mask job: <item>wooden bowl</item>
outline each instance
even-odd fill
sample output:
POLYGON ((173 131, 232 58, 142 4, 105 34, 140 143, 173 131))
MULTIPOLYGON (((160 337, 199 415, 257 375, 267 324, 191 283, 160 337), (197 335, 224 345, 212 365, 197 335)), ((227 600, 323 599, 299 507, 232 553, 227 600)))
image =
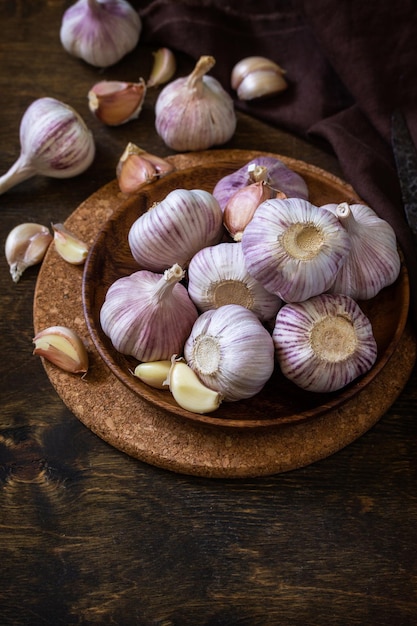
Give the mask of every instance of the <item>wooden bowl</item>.
MULTIPOLYGON (((218 427, 245 429, 285 425, 316 417, 346 402, 375 378, 391 357, 403 333, 407 318, 409 305, 409 289, 408 276, 404 263, 396 283, 383 290, 371 300, 359 304, 371 321, 378 348, 378 358, 370 371, 341 390, 326 394, 304 391, 283 377, 277 368, 263 390, 252 398, 236 402, 224 402, 216 412, 205 415, 194 414, 179 407, 168 390, 156 390, 137 379, 132 373, 138 361, 117 352, 101 329, 99 315, 108 289, 115 280, 140 269, 132 257, 126 237, 133 222, 155 202, 159 202, 175 188, 212 190, 221 177, 234 171, 258 155, 267 154, 278 158, 304 178, 309 188, 310 200, 317 205, 332 203, 360 201, 351 186, 328 172, 301 161, 270 153, 219 150, 209 153, 205 161, 201 163, 201 152, 196 158, 197 165, 181 169, 145 187, 137 194, 126 198, 98 234, 85 264, 82 293, 84 313, 91 338, 100 356, 117 378, 133 392, 150 403, 188 420, 218 427)), ((185 164, 193 163, 193 154, 185 156, 185 164)), ((174 160, 180 168, 183 162, 179 154, 174 160)))

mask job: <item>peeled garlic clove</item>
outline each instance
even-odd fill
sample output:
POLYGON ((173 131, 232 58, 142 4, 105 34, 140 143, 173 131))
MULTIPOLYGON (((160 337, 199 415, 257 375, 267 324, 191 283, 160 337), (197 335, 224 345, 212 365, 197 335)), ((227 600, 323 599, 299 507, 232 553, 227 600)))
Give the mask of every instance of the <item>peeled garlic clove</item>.
POLYGON ((145 151, 131 142, 129 142, 118 162, 116 169, 116 174, 120 190, 124 193, 135 193, 143 186, 174 171, 175 166, 166 160, 145 151))
POLYGON ((237 95, 240 100, 250 100, 274 95, 287 89, 288 84, 284 77, 285 71, 278 64, 267 58, 259 56, 252 56, 241 60, 233 68, 231 78, 231 85, 233 89, 237 91, 237 95))
POLYGON ((372 368, 377 356, 377 345, 373 335, 371 323, 354 300, 350 297, 338 294, 321 294, 303 302, 284 305, 278 313, 272 336, 279 364, 283 374, 297 385, 305 390, 317 392, 332 392, 342 388, 372 368))
POLYGON ((24 271, 29 267, 37 264, 41 262, 53 238, 48 228, 40 224, 34 223, 22 223, 13 228, 7 236, 5 244, 5 256, 10 268, 11 275, 14 282, 18 282, 24 271))
POLYGON ((139 79, 138 83, 118 81, 101 81, 95 84, 88 92, 88 103, 90 111, 105 124, 111 126, 118 126, 126 123, 131 120, 138 118, 142 108, 146 93, 146 85, 144 79, 139 79))
POLYGON ((256 210, 261 203, 271 197, 271 188, 263 181, 259 181, 238 189, 228 201, 223 212, 223 222, 226 228, 232 237, 236 242, 241 241, 244 229, 252 218, 256 210))
POLYGON ((245 264, 241 243, 220 243, 215 246, 211 246, 201 249, 191 260, 188 270, 188 293, 200 312, 212 309, 217 309, 227 304, 237 304, 243 306, 253 312, 260 320, 265 321, 274 319, 282 303, 279 297, 269 292, 255 279, 249 274, 245 264))
POLYGON ((242 248, 248 271, 254 277, 269 291, 277 295, 286 302, 295 302, 304 300, 327 291, 332 285, 350 250, 350 237, 337 218, 329 211, 301 199, 290 198, 267 200, 260 205, 243 233, 242 248))
POLYGON ((235 401, 251 397, 260 391, 274 371, 274 348, 271 336, 254 313, 241 305, 229 304, 216 309, 207 311, 201 314, 194 324, 192 331, 184 346, 184 356, 187 363, 195 372, 203 384, 221 394, 225 401, 235 401))
POLYGON ((222 401, 221 394, 205 386, 199 379, 195 372, 184 362, 180 360, 173 359, 172 365, 169 372, 168 380, 169 388, 174 398, 179 405, 186 410, 196 413, 201 414, 212 412, 219 408, 222 401))
POLYGON ((149 386, 159 389, 167 389, 167 380, 171 366, 171 360, 163 360, 161 361, 144 362, 137 365, 134 371, 134 375, 149 386))
POLYGON ((154 54, 154 62, 149 79, 147 83, 147 87, 157 87, 169 81, 174 76, 176 69, 176 61, 173 52, 165 47, 157 50, 154 54))
POLYGON ((33 353, 35 355, 41 356, 65 371, 78 374, 85 374, 88 369, 88 354, 84 344, 79 336, 72 330, 63 326, 52 326, 41 331, 34 337, 33 342, 35 346, 33 353))
POLYGON ((54 232, 54 246, 59 255, 67 262, 76 265, 80 265, 84 263, 87 257, 89 249, 87 244, 78 238, 75 234, 70 231, 61 223, 51 224, 54 232))
POLYGON ((366 300, 374 297, 382 289, 391 284, 396 280, 400 272, 401 264, 395 232, 388 222, 378 217, 376 213, 368 206, 361 204, 349 204, 345 202, 340 204, 324 205, 324 208, 331 210, 338 218, 350 236, 351 244, 349 255, 339 271, 334 282, 329 291, 333 293, 341 293, 349 296, 356 300, 366 300))

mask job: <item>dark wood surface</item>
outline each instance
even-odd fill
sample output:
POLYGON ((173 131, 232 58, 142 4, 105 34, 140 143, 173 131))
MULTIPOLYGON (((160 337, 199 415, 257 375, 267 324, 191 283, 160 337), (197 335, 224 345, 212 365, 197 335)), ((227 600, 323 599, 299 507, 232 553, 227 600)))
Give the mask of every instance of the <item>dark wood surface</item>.
MULTIPOLYGON (((148 465, 115 450, 85 427, 66 407, 49 382, 40 360, 32 355, 32 306, 38 268, 28 269, 18 284, 12 283, 4 256, 0 268, 1 388, 0 431, 0 624, 7 625, 113 624, 123 626, 253 626, 346 624, 411 625, 417 622, 416 498, 417 452, 417 376, 414 372, 397 401, 371 430, 336 455, 299 470, 257 479, 206 479, 177 474, 148 465)), ((83 200, 114 178, 116 163, 128 140, 158 154, 171 154, 154 131, 153 105, 156 93, 150 92, 139 120, 122 127, 108 129, 93 118, 86 105, 89 86, 103 78, 133 80, 149 74, 153 50, 142 46, 116 66, 102 73, 65 54, 58 39, 61 15, 68 2, 20 1, 0 1, 2 32, 0 40, 0 170, 4 173, 19 155, 19 122, 27 106, 37 97, 53 96, 74 106, 88 122, 97 142, 97 156, 90 170, 73 180, 31 179, 0 197, 2 249, 9 230, 24 221, 63 222, 83 200)), ((302 159, 341 175, 334 158, 311 144, 240 114, 237 132, 226 148, 263 149, 302 159)), ((180 58, 179 74, 191 69, 190 59, 180 58)))

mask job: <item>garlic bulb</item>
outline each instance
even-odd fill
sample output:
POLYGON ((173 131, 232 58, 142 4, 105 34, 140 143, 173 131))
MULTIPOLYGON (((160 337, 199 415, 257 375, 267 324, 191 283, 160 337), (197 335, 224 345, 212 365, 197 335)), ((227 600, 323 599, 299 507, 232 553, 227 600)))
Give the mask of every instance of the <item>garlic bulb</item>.
POLYGON ((227 203, 239 189, 256 182, 263 181, 275 192, 281 191, 288 197, 296 197, 304 199, 308 199, 309 195, 307 184, 300 175, 285 165, 281 160, 274 157, 266 156, 260 156, 253 159, 243 166, 230 174, 224 176, 217 182, 212 192, 218 201, 224 212, 227 203))
POLYGON ((177 151, 195 151, 207 149, 215 145, 224 144, 234 135, 236 124, 236 117, 233 101, 229 95, 215 78, 206 75, 216 62, 212 56, 201 56, 190 76, 176 79, 165 86, 159 95, 155 107, 155 124, 157 132, 169 147, 177 151))
POLYGON ((5 255, 13 281, 17 283, 26 269, 41 262, 53 238, 48 228, 40 224, 28 222, 20 224, 13 228, 9 233, 6 239, 5 246, 5 255))
POLYGON ((176 60, 173 52, 169 49, 164 47, 157 50, 154 54, 154 63, 147 84, 148 87, 157 87, 169 81, 174 76, 176 69, 176 60))
POLYGON ((202 313, 193 326, 192 331, 184 346, 184 356, 187 363, 195 372, 204 385, 220 393, 226 401, 235 401, 251 397, 260 391, 271 376, 274 368, 274 348, 271 336, 253 312, 242 306, 234 304, 230 304, 202 313))
POLYGON ((72 55, 79 58, 96 67, 107 67, 115 64, 136 47, 139 40, 142 28, 142 23, 138 13, 126 0, 79 0, 64 12, 60 30, 60 40, 65 50, 72 55))
POLYGON ((146 85, 144 79, 140 79, 137 83, 121 81, 113 81, 107 80, 101 81, 93 85, 88 93, 88 103, 90 111, 105 124, 111 126, 118 126, 138 118, 142 108, 146 93, 146 85))
POLYGON ((237 91, 237 95, 240 100, 250 100, 274 95, 287 89, 288 84, 284 77, 286 72, 275 62, 267 58, 259 56, 251 56, 241 60, 233 67, 231 75, 231 87, 237 91))
POLYGON ((203 190, 194 190, 176 189, 171 192, 159 203, 152 207, 135 221, 128 232, 128 241, 133 257, 142 268, 158 272, 162 271, 176 263, 185 268, 196 252, 202 248, 219 242, 223 234, 222 213, 217 201, 210 193, 203 190))
POLYGON ((162 274, 158 274, 145 270, 140 270, 129 276, 119 278, 110 286, 100 312, 100 321, 103 331, 110 339, 115 349, 123 354, 132 356, 141 361, 170 360, 173 354, 181 353, 185 342, 198 315, 196 308, 189 298, 186 288, 180 283, 184 276, 184 270, 176 263, 162 274))
POLYGON ((188 293, 195 304, 200 311, 215 309, 227 304, 238 304, 250 310, 262 321, 274 319, 282 303, 279 297, 269 292, 255 279, 248 273, 245 263, 241 243, 219 243, 218 245, 204 248, 195 254, 190 262, 188 270, 188 293))
POLYGON ((73 177, 85 171, 91 164, 95 155, 95 146, 92 134, 76 111, 71 107, 53 98, 45 97, 36 100, 28 107, 22 118, 20 126, 20 136, 21 152, 19 157, 9 171, 0 178, 0 195, 17 184, 38 174, 56 178, 66 178, 73 177))
POLYGON ((338 205, 332 204, 323 206, 335 214, 346 229, 351 239, 351 245, 349 255, 339 271, 334 282, 329 291, 333 293, 340 293, 351 297, 356 300, 366 300, 374 297, 380 290, 394 282, 400 273, 401 262, 397 247, 396 235, 391 226, 377 215, 370 207, 362 204, 349 204, 345 202, 338 205))
POLYGON ((278 361, 283 374, 297 385, 305 390, 317 392, 332 392, 342 388, 371 369, 377 358, 377 346, 370 321, 352 298, 343 295, 321 294, 303 302, 284 305, 278 313, 272 336, 278 361))
POLYGON ((277 295, 286 302, 301 301, 322 293, 329 289, 349 252, 350 246, 350 237, 337 218, 329 211, 301 199, 270 199, 260 205, 243 233, 242 247, 248 271, 269 291, 277 295))
POLYGON ((35 346, 33 354, 44 358, 65 371, 76 374, 84 374, 88 371, 89 363, 88 354, 85 346, 83 342, 76 332, 71 329, 64 326, 51 326, 37 333, 33 340, 35 346))
POLYGON ((168 161, 157 156, 147 152, 131 142, 129 142, 119 160, 116 169, 116 174, 120 190, 124 193, 130 194, 136 192, 142 187, 162 177, 175 170, 175 166, 168 161))

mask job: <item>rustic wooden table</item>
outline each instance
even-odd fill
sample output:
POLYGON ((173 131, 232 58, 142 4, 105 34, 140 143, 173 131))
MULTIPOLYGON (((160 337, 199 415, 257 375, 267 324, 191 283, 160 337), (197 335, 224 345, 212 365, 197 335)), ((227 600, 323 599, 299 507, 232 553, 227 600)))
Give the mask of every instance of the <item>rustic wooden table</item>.
MULTIPOLYGON (((52 386, 39 358, 32 356, 33 317, 32 310, 38 267, 28 269, 18 284, 12 283, 4 256, 0 268, 0 326, 2 335, 0 434, 0 621, 1 625, 116 624, 120 626, 253 626, 346 624, 411 625, 417 623, 416 499, 417 451, 417 375, 414 371, 395 403, 368 432, 336 454, 306 467, 267 477, 244 479, 214 479, 178 474, 141 462, 113 448, 93 433, 70 412, 52 386)), ((71 58, 61 47, 57 34, 65 2, 31 2, 1 2, 0 75, 0 172, 6 171, 19 154, 19 122, 26 108, 36 97, 53 96, 74 106, 88 123, 96 138, 97 156, 90 170, 75 179, 62 181, 38 177, 23 183, 0 197, 2 247, 9 231, 20 222, 35 221, 47 224, 64 220, 89 196, 114 178, 116 161, 129 140, 161 156, 171 154, 153 130, 155 93, 149 93, 139 120, 122 127, 106 129, 88 111, 86 94, 92 84, 103 78, 133 80, 149 74, 153 52, 144 46, 104 73, 71 58)), ((301 159, 340 175, 336 159, 313 145, 240 114, 237 132, 226 148, 261 149, 301 159)), ((179 74, 191 68, 190 60, 179 58, 179 74)))

